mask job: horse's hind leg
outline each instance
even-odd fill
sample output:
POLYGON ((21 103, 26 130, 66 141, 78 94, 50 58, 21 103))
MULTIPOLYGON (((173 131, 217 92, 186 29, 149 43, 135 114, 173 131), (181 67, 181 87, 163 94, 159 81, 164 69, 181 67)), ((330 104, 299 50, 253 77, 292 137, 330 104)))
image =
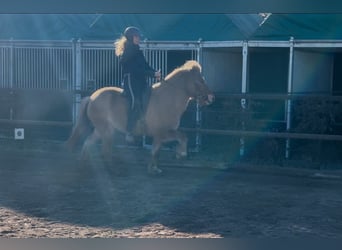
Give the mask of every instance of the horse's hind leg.
POLYGON ((107 165, 112 165, 112 155, 113 141, 113 137, 114 131, 110 129, 107 129, 106 132, 101 135, 102 143, 102 155, 104 160, 107 165))
POLYGON ((162 144, 162 141, 158 138, 154 137, 153 140, 152 148, 151 153, 151 161, 149 165, 148 166, 148 173, 151 174, 159 174, 163 171, 162 170, 158 168, 157 163, 158 154, 162 144))
POLYGON ((182 157, 186 157, 187 155, 187 144, 188 140, 186 135, 178 131, 174 130, 167 132, 161 136, 156 136, 153 138, 152 151, 151 150, 152 157, 151 162, 148 167, 148 171, 149 173, 158 174, 162 172, 162 170, 158 168, 158 154, 163 143, 171 141, 175 141, 179 142, 176 148, 176 155, 177 159, 182 157))
POLYGON ((90 155, 91 148, 100 138, 100 137, 96 129, 87 137, 87 138, 84 143, 83 148, 82 146, 81 157, 81 161, 84 162, 84 163, 90 159, 89 157, 90 155))

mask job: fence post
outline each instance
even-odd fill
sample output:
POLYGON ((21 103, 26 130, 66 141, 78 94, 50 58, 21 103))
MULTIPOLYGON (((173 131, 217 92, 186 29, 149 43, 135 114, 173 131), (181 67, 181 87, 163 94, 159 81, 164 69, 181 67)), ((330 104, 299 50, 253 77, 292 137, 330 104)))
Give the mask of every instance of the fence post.
MULTIPOLYGON (((199 103, 197 101, 196 106, 196 128, 199 129, 201 128, 202 120, 202 112, 201 112, 199 103)), ((201 134, 198 132, 196 132, 195 145, 195 151, 198 152, 200 151, 202 142, 201 134)), ((201 64, 202 64, 202 54, 201 56, 202 50, 202 41, 200 38, 198 41, 197 56, 196 60, 201 64)))
MULTIPOLYGON (((13 94, 14 80, 14 42, 12 37, 10 40, 10 56, 9 61, 10 59, 9 66, 9 77, 10 77, 9 81, 11 92, 11 99, 13 98, 13 94)), ((11 102, 11 104, 9 112, 9 116, 10 120, 13 120, 14 113, 13 102, 11 102)))
POLYGON ((9 65, 10 71, 9 70, 10 77, 9 81, 10 87, 12 90, 14 83, 14 42, 12 37, 10 40, 10 61, 9 65))
MULTIPOLYGON (((294 43, 294 39, 292 36, 290 39, 289 62, 288 81, 287 92, 288 94, 292 94, 293 84, 293 63, 294 43)), ((286 130, 288 133, 291 128, 291 111, 292 101, 291 99, 287 99, 286 102, 286 130)), ((287 160, 290 156, 290 139, 286 139, 286 146, 285 153, 285 157, 287 160)))
MULTIPOLYGON (((242 80, 241 92, 242 94, 246 94, 247 92, 247 76, 248 70, 247 65, 248 67, 248 44, 245 40, 245 42, 243 42, 242 55, 242 80)), ((240 148, 239 153, 240 157, 243 157, 245 154, 245 139, 244 137, 240 137, 240 148)), ((244 112, 247 106, 247 102, 245 98, 242 98, 241 101, 242 112, 243 110, 244 112)), ((245 123, 243 120, 241 125, 243 131, 245 128, 245 123)))
POLYGON ((74 75, 75 79, 74 86, 75 95, 74 102, 73 119, 73 123, 75 123, 78 116, 79 107, 81 99, 81 95, 79 91, 81 90, 82 74, 81 70, 82 70, 81 64, 82 60, 81 55, 81 41, 80 39, 78 40, 73 40, 73 52, 74 68, 73 66, 74 71, 74 75))

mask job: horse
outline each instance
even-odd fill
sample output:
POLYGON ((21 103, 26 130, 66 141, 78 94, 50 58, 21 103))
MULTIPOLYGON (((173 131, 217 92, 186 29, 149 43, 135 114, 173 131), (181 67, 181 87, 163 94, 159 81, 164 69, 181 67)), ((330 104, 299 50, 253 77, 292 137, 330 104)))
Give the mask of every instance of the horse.
MULTIPOLYGON (((175 150, 177 158, 183 157, 187 157, 187 137, 183 132, 179 131, 179 126, 182 114, 186 111, 189 101, 196 99, 201 107, 213 103, 215 97, 203 78, 201 66, 197 61, 192 60, 186 62, 181 66, 175 69, 162 80, 152 85, 150 96, 143 119, 137 122, 133 131, 133 135, 138 136, 148 136, 152 138, 151 158, 148 167, 148 173, 154 174, 158 174, 162 172, 157 163, 157 154, 164 143, 172 141, 178 142, 175 150)), ((103 159, 107 162, 111 163, 112 159, 112 150, 114 134, 117 132, 126 133, 127 115, 129 111, 128 99, 123 94, 123 89, 116 87, 104 87, 97 90, 89 96, 85 97, 81 100, 77 121, 67 142, 70 149, 74 149, 77 144, 85 137, 81 153, 81 159, 88 159, 90 146, 101 140, 103 159)))

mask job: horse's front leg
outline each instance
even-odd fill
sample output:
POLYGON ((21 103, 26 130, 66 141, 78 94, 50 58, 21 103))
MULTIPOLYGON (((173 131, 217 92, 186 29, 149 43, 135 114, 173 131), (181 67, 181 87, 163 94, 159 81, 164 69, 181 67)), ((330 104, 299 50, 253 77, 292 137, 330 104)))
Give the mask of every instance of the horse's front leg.
POLYGON ((162 173, 162 170, 158 168, 158 154, 160 150, 162 144, 161 140, 157 138, 153 138, 153 141, 151 153, 151 160, 148 166, 148 173, 151 174, 158 174, 162 173))
POLYGON ((176 158, 178 159, 182 158, 187 157, 187 150, 188 140, 187 136, 183 133, 177 130, 171 130, 166 133, 164 138, 163 139, 164 142, 173 141, 177 141, 178 143, 176 147, 176 158))
POLYGON ((178 159, 187 157, 187 150, 188 140, 187 136, 183 133, 179 131, 174 131, 174 136, 178 143, 176 147, 176 158, 178 159))

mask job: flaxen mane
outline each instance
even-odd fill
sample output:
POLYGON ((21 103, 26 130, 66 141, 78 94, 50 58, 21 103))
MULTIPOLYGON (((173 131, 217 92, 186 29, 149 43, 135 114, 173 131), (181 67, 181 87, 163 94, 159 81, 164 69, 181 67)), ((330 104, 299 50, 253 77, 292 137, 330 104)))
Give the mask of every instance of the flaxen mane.
POLYGON ((188 61, 182 66, 177 68, 164 78, 167 80, 181 73, 190 71, 195 69, 201 72, 201 67, 199 63, 195 61, 191 60, 192 61, 188 61))
POLYGON ((152 86, 153 88, 157 88, 161 85, 165 83, 166 83, 166 81, 170 79, 181 75, 192 70, 199 70, 197 71, 201 72, 201 68, 200 64, 197 61, 191 60, 189 61, 188 61, 183 65, 179 67, 174 70, 169 74, 159 83, 157 83, 152 86))

